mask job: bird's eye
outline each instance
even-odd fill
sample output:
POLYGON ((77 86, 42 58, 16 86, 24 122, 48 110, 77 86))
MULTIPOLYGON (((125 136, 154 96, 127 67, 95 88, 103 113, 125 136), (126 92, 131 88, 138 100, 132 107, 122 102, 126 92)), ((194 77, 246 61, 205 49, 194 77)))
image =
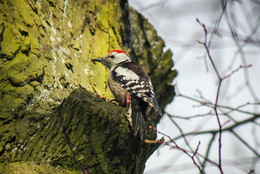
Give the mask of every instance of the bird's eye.
POLYGON ((114 58, 114 55, 109 56, 112 58, 114 58))

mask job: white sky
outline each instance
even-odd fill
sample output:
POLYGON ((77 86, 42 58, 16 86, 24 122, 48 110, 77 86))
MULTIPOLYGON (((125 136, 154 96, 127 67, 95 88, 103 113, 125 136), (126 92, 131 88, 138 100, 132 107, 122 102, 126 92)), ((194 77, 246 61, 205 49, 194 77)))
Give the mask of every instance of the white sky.
MULTIPOLYGON (((199 90, 205 98, 213 102, 215 100, 217 85, 217 78, 207 58, 208 72, 204 60, 205 50, 197 41, 203 41, 204 35, 202 28, 196 21, 196 17, 209 28, 213 28, 221 10, 219 0, 161 0, 151 0, 145 1, 129 0, 129 4, 146 17, 166 43, 167 48, 170 48, 174 54, 173 59, 177 70, 179 74, 175 82, 180 93, 184 94, 191 97, 199 97, 199 90)), ((199 173, 189 158, 181 152, 176 150, 170 150, 169 147, 162 147, 149 158, 145 172, 146 174, 163 173, 163 174, 174 173, 182 174, 199 173)), ((228 29, 226 20, 223 19, 220 26, 222 37, 215 37, 213 41, 216 45, 222 47, 211 50, 212 56, 218 69, 222 75, 227 75, 242 64, 240 56, 236 56, 237 48, 231 38, 228 29)), ((238 87, 245 85, 244 70, 240 70, 227 80, 223 82, 219 103, 229 106, 234 107, 250 102, 254 102, 252 95, 249 92, 248 87, 238 91, 238 87)), ((225 173, 231 173, 242 174, 247 173, 250 168, 250 163, 239 167, 228 163, 227 160, 253 157, 253 154, 241 143, 233 136, 229 134, 223 134, 222 152, 224 165, 223 168, 225 173)), ((259 58, 260 52, 259 46, 248 46, 244 48, 247 64, 251 64, 254 66, 248 69, 249 77, 249 81, 252 86, 257 98, 260 99, 260 62, 259 58)), ((180 97, 175 97, 174 101, 167 106, 166 111, 171 114, 178 115, 185 117, 193 115, 206 113, 211 109, 180 97)), ((237 17, 238 34, 242 36, 246 36, 252 27, 260 23, 257 19, 260 15, 252 16, 248 19, 243 15, 242 11, 248 10, 248 14, 254 10, 259 10, 260 6, 250 6, 249 0, 242 7, 238 4, 234 3, 232 11, 237 17)), ((191 120, 174 119, 185 133, 198 130, 206 130, 210 128, 217 128, 216 116, 191 120)), ((256 142, 253 136, 255 133, 259 136, 260 128, 255 128, 252 124, 236 129, 236 132, 242 136, 248 143, 254 147, 260 141, 256 142)), ((174 138, 181 134, 178 130, 165 115, 158 125, 158 130, 167 134, 174 138)), ((200 145, 199 152, 203 154, 205 152, 209 138, 209 136, 199 136, 187 138, 194 150, 200 140, 200 145)), ((210 159, 217 161, 218 157, 218 144, 215 142, 211 151, 210 159)), ((237 120, 242 120, 248 118, 248 115, 238 114, 232 116, 237 120)), ((218 169, 214 167, 207 167, 206 173, 219 173, 218 169)), ((260 111, 259 104, 258 107, 245 107, 244 110, 255 111, 260 111)), ((255 172, 260 174, 260 163, 258 159, 258 165, 255 172)), ((186 148, 183 141, 176 141, 180 146, 186 148)), ((258 38, 260 35, 260 28, 256 31, 258 38)), ((259 144, 258 146, 258 153, 260 153, 259 144)), ((233 124, 230 121, 227 126, 233 124)))

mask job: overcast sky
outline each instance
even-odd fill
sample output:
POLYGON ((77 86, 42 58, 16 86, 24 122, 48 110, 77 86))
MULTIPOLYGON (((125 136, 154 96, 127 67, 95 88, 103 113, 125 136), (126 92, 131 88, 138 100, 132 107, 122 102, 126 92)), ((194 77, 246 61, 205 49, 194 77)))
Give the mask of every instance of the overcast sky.
MULTIPOLYGON (((198 98, 203 97, 208 100, 213 102, 215 101, 218 79, 209 61, 205 61, 205 50, 203 46, 196 41, 204 41, 204 33, 202 28, 195 19, 198 18, 201 22, 205 24, 210 33, 221 12, 220 0, 184 0, 180 1, 168 0, 151 0, 147 1, 129 0, 129 4, 146 17, 150 23, 154 26, 158 33, 166 42, 166 47, 171 49, 174 54, 173 59, 177 70, 179 74, 174 83, 180 93, 192 97, 198 98)), ((216 66, 222 76, 227 75, 244 63, 248 65, 252 64, 253 66, 247 70, 240 70, 222 83, 219 104, 235 107, 250 102, 254 103, 259 102, 260 94, 260 56, 260 44, 256 45, 252 44, 244 47, 246 62, 243 62, 241 57, 237 52, 237 48, 232 38, 226 21, 224 17, 220 24, 220 36, 213 37, 211 53, 216 66), (248 72, 248 82, 252 88, 251 92, 246 85, 246 77, 248 72)), ((193 165, 192 160, 179 151, 175 150, 170 150, 169 147, 162 147, 150 157, 147 163, 145 174, 162 173, 176 173, 183 174, 198 173, 198 169, 193 165)), ((233 163, 235 159, 247 159, 255 156, 241 143, 233 136, 229 134, 223 134, 222 152, 224 164, 224 173, 230 173, 243 174, 248 172, 251 167, 250 160, 244 165, 237 166, 233 163)), ((237 34, 242 37, 249 35, 254 27, 254 26, 259 25, 260 5, 253 5, 250 0, 232 3, 231 15, 236 16, 237 34), (249 13, 256 11, 255 15, 250 16, 249 13)), ((198 114, 203 114, 209 112, 210 108, 180 97, 176 97, 172 103, 167 106, 166 111, 169 113, 186 117, 198 114)), ((188 132, 202 130, 207 130, 211 128, 218 128, 216 117, 214 116, 190 120, 174 119, 184 132, 188 132)), ((247 125, 235 130, 254 147, 258 147, 259 154, 259 139, 255 138, 256 131, 259 137, 260 127, 253 125, 247 125)), ((165 115, 158 125, 158 129, 173 138, 181 134, 176 126, 165 115)), ((205 135, 201 136, 191 137, 188 139, 194 150, 200 140, 200 145, 199 152, 204 154, 209 140, 209 136, 205 135)), ((210 159, 217 161, 218 157, 218 143, 214 142, 210 155, 210 159)), ((259 105, 255 106, 248 106, 243 109, 260 113, 259 105)), ((237 120, 242 120, 248 117, 248 115, 238 114, 232 116, 237 120)), ((218 169, 214 167, 207 167, 207 173, 219 173, 218 169)), ((255 34, 256 40, 260 41, 260 29, 256 29, 255 34)), ((258 165, 255 172, 260 174, 260 163, 258 158, 258 165)), ((180 146, 185 147, 184 141, 176 141, 180 146)), ((223 118, 222 123, 229 119, 223 118)))

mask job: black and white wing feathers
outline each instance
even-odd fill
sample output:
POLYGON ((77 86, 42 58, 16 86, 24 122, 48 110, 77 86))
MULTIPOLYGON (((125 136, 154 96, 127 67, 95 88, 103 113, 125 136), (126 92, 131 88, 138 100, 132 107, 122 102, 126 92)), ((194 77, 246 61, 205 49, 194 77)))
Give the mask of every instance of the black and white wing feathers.
POLYGON ((136 96, 146 102, 149 106, 153 107, 156 112, 158 115, 162 115, 162 113, 158 104, 155 98, 155 96, 152 84, 150 79, 147 73, 140 67, 131 62, 127 62, 114 67, 112 71, 114 80, 120 83, 121 86, 135 96, 136 96))

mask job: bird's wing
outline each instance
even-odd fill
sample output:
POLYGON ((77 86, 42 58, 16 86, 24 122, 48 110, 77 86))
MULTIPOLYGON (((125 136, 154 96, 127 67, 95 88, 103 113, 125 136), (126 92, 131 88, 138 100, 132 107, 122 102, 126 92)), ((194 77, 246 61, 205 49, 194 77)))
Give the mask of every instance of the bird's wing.
POLYGON ((131 62, 128 62, 116 67, 113 70, 113 76, 115 81, 119 82, 121 86, 132 94, 136 96, 146 102, 155 109, 156 112, 161 115, 161 111, 159 106, 155 98, 155 96, 152 84, 150 79, 148 75, 144 70, 144 69, 135 64, 131 62))

